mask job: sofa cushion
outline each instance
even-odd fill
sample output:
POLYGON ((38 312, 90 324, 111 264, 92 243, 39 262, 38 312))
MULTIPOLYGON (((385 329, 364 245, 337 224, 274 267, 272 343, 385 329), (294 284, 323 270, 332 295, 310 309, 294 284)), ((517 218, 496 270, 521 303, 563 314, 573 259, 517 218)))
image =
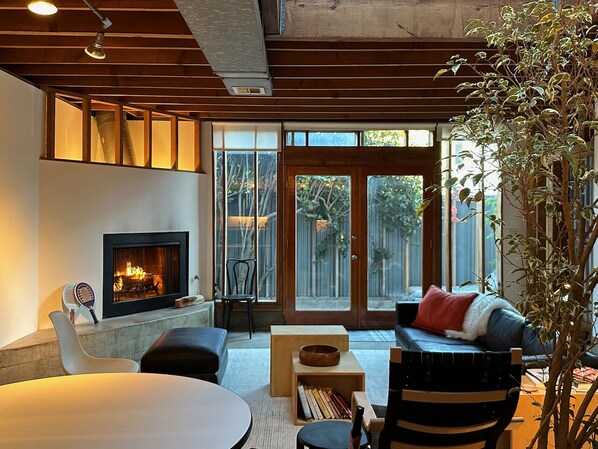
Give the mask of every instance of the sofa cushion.
POLYGON ((525 318, 517 312, 507 309, 498 309, 491 313, 488 323, 486 338, 486 343, 489 349, 495 351, 507 351, 514 347, 521 347, 523 332, 525 325, 525 318))
POLYGON ((432 351, 455 352, 462 352, 481 351, 486 349, 481 343, 458 339, 450 339, 446 337, 428 332, 424 330, 412 327, 404 326, 396 326, 395 331, 397 345, 407 350, 418 351, 432 351))
POLYGON ((552 353, 552 344, 550 343, 543 345, 540 340, 539 335, 537 330, 533 328, 527 321, 523 329, 520 348, 521 347, 524 355, 532 355, 552 353))
POLYGON ((446 292, 434 285, 431 285, 424 296, 419 306, 416 318, 412 326, 432 332, 443 334, 446 329, 461 331, 464 316, 468 308, 472 302, 478 295, 478 293, 460 294, 454 294, 446 292))

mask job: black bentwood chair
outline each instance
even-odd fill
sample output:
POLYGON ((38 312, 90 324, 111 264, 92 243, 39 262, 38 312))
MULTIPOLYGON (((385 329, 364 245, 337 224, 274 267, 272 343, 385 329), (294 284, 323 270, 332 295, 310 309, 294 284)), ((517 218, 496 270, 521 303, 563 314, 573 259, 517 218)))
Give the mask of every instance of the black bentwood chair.
POLYGON ((253 310, 253 303, 256 299, 255 292, 256 260, 252 258, 247 259, 228 259, 226 263, 227 285, 227 294, 221 297, 222 303, 222 324, 226 323, 226 328, 228 332, 234 303, 246 302, 249 331, 249 335, 251 339, 254 331, 253 310))
POLYGON ((437 448, 494 449, 500 436, 508 427, 513 428, 522 422, 522 418, 513 418, 518 403, 522 370, 521 349, 515 348, 508 352, 473 352, 461 353, 404 351, 399 348, 392 348, 389 369, 389 395, 384 418, 377 417, 364 392, 353 392, 352 407, 364 406, 364 428, 371 432, 379 432, 378 449, 399 449, 432 447, 437 448))

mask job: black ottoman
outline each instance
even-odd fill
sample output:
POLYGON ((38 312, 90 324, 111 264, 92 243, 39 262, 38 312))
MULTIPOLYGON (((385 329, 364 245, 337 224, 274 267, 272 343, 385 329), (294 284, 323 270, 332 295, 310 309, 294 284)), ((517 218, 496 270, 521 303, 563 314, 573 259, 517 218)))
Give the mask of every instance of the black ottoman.
POLYGON ((227 343, 227 330, 218 328, 189 327, 191 328, 177 328, 166 331, 160 336, 144 354, 141 359, 141 372, 151 373, 172 374, 200 379, 220 384, 225 371, 228 356, 227 343))

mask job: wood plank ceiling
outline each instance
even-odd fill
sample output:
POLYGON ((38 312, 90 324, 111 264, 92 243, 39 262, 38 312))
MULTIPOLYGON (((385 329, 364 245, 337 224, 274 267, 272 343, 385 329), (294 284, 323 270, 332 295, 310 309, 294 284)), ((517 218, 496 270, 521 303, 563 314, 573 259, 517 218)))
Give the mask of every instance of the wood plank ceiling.
MULTIPOLYGON (((242 97, 229 95, 220 78, 215 75, 174 2, 170 0, 97 0, 93 3, 114 23, 106 32, 105 42, 106 60, 93 60, 82 51, 102 28, 99 19, 79 0, 54 0, 59 12, 53 16, 37 16, 26 9, 26 1, 6 0, 0 3, 0 67, 42 88, 51 88, 87 95, 97 99, 115 101, 207 119, 355 120, 381 121, 402 120, 417 121, 444 120, 466 109, 464 95, 456 92, 455 86, 474 74, 464 70, 457 75, 433 80, 433 76, 454 53, 470 56, 484 47, 482 43, 466 39, 418 38, 378 38, 291 37, 266 35, 267 56, 274 89, 273 97, 242 97)), ((263 11, 272 11, 271 2, 263 0, 263 11)), ((299 2, 287 0, 289 7, 300 8, 299 2)), ((271 17, 263 17, 268 27, 273 22, 271 17)), ((303 2, 303 8, 309 7, 309 2, 303 2)))

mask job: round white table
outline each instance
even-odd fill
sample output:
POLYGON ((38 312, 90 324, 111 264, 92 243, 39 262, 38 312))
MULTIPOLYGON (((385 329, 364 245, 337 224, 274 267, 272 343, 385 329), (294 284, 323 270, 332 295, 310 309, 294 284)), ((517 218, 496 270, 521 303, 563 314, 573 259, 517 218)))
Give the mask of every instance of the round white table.
POLYGON ((144 373, 106 373, 55 377, 22 382, 0 386, 0 448, 54 449, 222 449, 241 448, 250 434, 252 423, 251 412, 246 402, 236 394, 216 384, 186 377, 144 373))

